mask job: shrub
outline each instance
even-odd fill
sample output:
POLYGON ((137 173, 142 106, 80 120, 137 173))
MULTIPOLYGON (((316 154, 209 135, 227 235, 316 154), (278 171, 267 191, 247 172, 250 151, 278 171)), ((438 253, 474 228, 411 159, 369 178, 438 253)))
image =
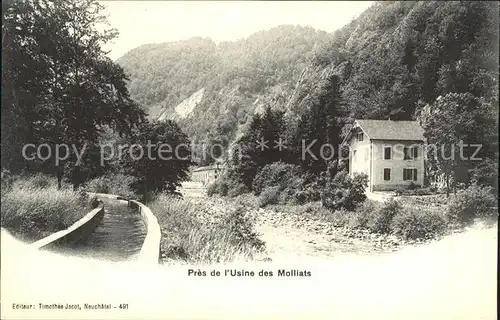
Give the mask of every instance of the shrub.
POLYGON ((222 196, 235 197, 249 192, 248 188, 241 182, 235 181, 230 178, 226 176, 224 176, 210 184, 207 188, 207 195, 212 196, 216 194, 222 196))
POLYGON ((243 207, 239 207, 229 213, 227 216, 225 216, 222 222, 228 229, 231 236, 231 240, 234 246, 241 246, 248 245, 253 248, 259 251, 265 249, 265 243, 260 239, 259 239, 258 235, 254 230, 254 225, 252 220, 249 215, 245 212, 243 207))
POLYGON ((482 185, 491 186, 498 194, 498 163, 488 158, 484 158, 484 160, 480 162, 478 166, 472 170, 471 175, 471 182, 475 184, 482 185))
POLYGON ((212 196, 216 194, 223 196, 226 196, 228 193, 228 188, 227 183, 221 180, 216 180, 207 187, 207 194, 208 196, 212 196))
POLYGON ((248 188, 242 183, 236 182, 229 184, 228 187, 227 195, 230 197, 235 197, 249 192, 248 188))
POLYGON ((456 195, 452 195, 448 207, 448 217, 452 220, 465 224, 472 222, 477 217, 492 217, 497 214, 495 208, 497 205, 497 200, 493 193, 493 188, 488 186, 481 186, 474 184, 465 189, 458 191, 456 195))
POLYGON ((331 210, 345 209, 351 211, 366 200, 365 188, 367 187, 367 176, 364 174, 355 174, 353 178, 350 177, 346 170, 337 173, 333 179, 327 182, 321 197, 322 202, 325 207, 331 210))
POLYGON ((365 201, 362 205, 357 208, 357 210, 350 212, 346 212, 347 218, 347 225, 352 228, 367 228, 369 224, 370 220, 373 215, 379 208, 380 204, 374 201, 365 201))
POLYGON ((84 188, 86 191, 98 193, 112 194, 121 196, 128 199, 136 199, 139 197, 132 191, 131 184, 135 181, 134 177, 122 174, 109 174, 93 179, 85 183, 84 188))
POLYGON ((300 204, 308 203, 311 202, 320 201, 321 199, 321 191, 323 188, 319 185, 317 181, 313 181, 313 182, 306 184, 302 185, 302 187, 294 193, 294 199, 295 203, 300 204))
POLYGON ((257 196, 267 187, 272 187, 274 186, 278 187, 279 191, 283 191, 284 189, 289 188, 293 185, 298 183, 292 183, 293 181, 297 182, 297 177, 300 173, 299 167, 294 165, 288 164, 281 162, 275 162, 265 166, 258 172, 253 181, 252 185, 252 189, 257 196))
POLYGON ((381 207, 374 210, 373 211, 367 224, 367 226, 372 232, 381 233, 390 233, 391 229, 391 224, 394 217, 401 212, 403 208, 401 204, 395 200, 391 199, 384 203, 381 207))
POLYGON ((440 212, 421 208, 405 207, 394 216, 391 225, 391 229, 392 233, 403 238, 408 240, 429 239, 441 234, 446 228, 446 219, 440 212))
POLYGON ((264 189, 261 193, 259 197, 259 205, 260 207, 264 207, 270 204, 277 204, 279 203, 280 195, 279 187, 277 186, 273 186, 275 187, 268 187, 264 189))

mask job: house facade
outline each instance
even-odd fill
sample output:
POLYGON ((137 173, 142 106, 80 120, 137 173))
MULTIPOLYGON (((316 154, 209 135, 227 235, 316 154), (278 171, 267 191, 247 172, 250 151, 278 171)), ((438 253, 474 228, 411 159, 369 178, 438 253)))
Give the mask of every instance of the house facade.
POLYGON ((202 167, 194 169, 191 174, 191 181, 198 182, 202 182, 203 184, 207 184, 212 182, 216 180, 217 178, 218 169, 214 166, 205 166, 207 167, 202 167))
POLYGON ((191 181, 196 182, 200 182, 204 184, 209 184, 215 181, 220 175, 224 167, 220 164, 216 164, 214 165, 213 165, 202 167, 195 168, 191 173, 191 181))
POLYGON ((343 144, 349 146, 349 173, 352 177, 355 173, 365 173, 368 177, 368 191, 388 191, 406 187, 412 184, 423 186, 424 182, 424 148, 425 140, 422 128, 417 121, 368 120, 356 120, 344 140, 343 144))

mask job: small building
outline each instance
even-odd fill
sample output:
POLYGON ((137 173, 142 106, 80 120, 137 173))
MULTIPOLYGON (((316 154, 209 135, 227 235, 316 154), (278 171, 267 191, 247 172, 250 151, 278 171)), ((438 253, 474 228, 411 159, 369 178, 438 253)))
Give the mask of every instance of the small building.
POLYGON ((354 122, 353 126, 342 143, 349 147, 349 172, 351 176, 355 173, 365 173, 368 177, 368 191, 388 191, 406 187, 413 183, 420 186, 424 185, 424 147, 425 141, 423 129, 417 121, 369 120, 363 120, 359 119, 354 122))
POLYGON ((210 166, 199 167, 191 171, 191 181, 198 182, 202 182, 203 184, 207 184, 211 183, 217 179, 219 175, 221 170, 220 165, 212 165, 210 166))

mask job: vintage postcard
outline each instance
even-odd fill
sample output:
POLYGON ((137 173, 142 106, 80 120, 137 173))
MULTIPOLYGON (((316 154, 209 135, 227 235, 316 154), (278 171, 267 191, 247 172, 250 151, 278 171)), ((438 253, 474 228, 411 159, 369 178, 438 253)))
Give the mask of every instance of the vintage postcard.
POLYGON ((497 318, 499 2, 480 1, 108 1, 86 0, 2 0, 1 242, 1 319, 354 319, 491 320, 497 318))

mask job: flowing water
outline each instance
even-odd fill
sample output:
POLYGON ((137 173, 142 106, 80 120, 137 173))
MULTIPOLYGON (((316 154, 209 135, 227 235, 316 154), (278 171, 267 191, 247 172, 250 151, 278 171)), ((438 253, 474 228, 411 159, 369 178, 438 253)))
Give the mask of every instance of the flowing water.
POLYGON ((128 207, 127 203, 112 199, 101 198, 104 205, 105 213, 101 222, 90 236, 86 239, 82 240, 68 248, 64 249, 64 253, 82 257, 114 261, 119 261, 134 260, 139 252, 144 241, 146 230, 139 213, 134 209, 128 207))

